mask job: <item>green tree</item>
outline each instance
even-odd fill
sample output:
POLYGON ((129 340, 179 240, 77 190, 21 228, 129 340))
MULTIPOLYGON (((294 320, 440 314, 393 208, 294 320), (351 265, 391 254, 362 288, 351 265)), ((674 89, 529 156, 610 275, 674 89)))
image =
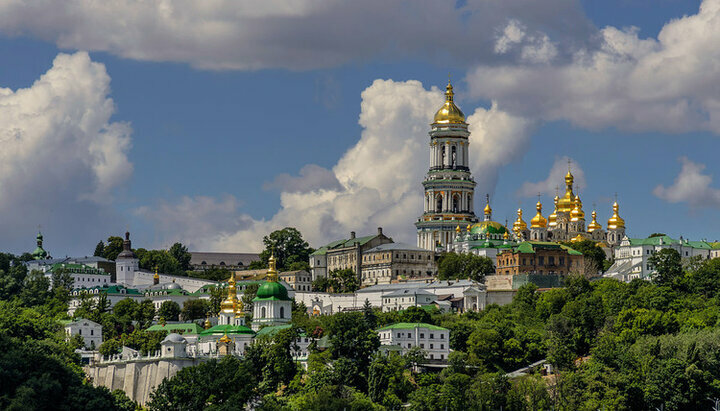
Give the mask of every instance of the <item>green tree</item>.
MULTIPOLYGON (((23 290, 24 285, 27 275, 27 267, 21 263, 17 263, 11 266, 6 261, 4 257, 2 261, 3 262, 2 267, 0 270, 0 299, 4 300, 8 300, 17 295, 23 290)), ((7 256, 3 253, 3 257, 7 256)))
POLYGON ((652 280, 659 285, 672 285, 677 283, 683 275, 681 256, 675 249, 669 248, 665 248, 651 255, 648 259, 648 263, 652 269, 656 272, 652 280))
POLYGON ((287 227, 283 229, 274 231, 263 238, 265 249, 261 252, 260 257, 263 267, 267 267, 267 262, 273 251, 277 262, 277 268, 282 271, 287 270, 293 263, 302 262, 307 262, 310 254, 314 251, 302 237, 301 233, 296 229, 292 227, 287 227))
POLYGON ((484 281, 484 276, 495 273, 495 268, 491 259, 482 256, 478 256, 471 254, 459 254, 451 252, 442 255, 439 260, 438 265, 438 276, 440 280, 455 279, 468 279, 480 282, 484 281))
POLYGON ((151 325, 156 313, 153 302, 148 299, 146 299, 138 304, 136 312, 134 314, 134 319, 137 323, 140 329, 145 329, 151 325))
POLYGON ((246 312, 253 312, 253 299, 257 296, 257 292, 259 288, 259 284, 254 283, 252 284, 248 284, 245 289, 242 297, 241 298, 246 312))
POLYGON ((206 313, 210 310, 210 305, 208 301, 203 299, 198 299, 194 300, 186 300, 183 305, 183 308, 181 312, 181 316, 183 321, 192 321, 197 319, 201 319, 206 317, 206 313))
POLYGON ((369 370, 368 383, 368 392, 371 400, 384 406, 392 409, 397 408, 407 401, 407 397, 413 388, 409 380, 409 375, 406 373, 405 362, 401 356, 394 352, 390 352, 389 355, 375 354, 372 359, 369 370))
POLYGON ((353 270, 349 269, 339 269, 335 270, 331 270, 329 274, 331 287, 333 292, 344 293, 351 293, 355 291, 359 288, 357 276, 353 270))
POLYGON ((342 358, 346 359, 354 363, 359 372, 354 376, 356 387, 364 392, 367 379, 367 374, 371 356, 380 345, 379 337, 375 331, 369 327, 367 323, 363 320, 363 314, 358 312, 346 313, 341 312, 332 316, 327 327, 331 349, 332 358, 336 360, 342 358))
POLYGON ((45 276, 41 271, 34 270, 29 273, 25 279, 24 285, 20 293, 20 298, 26 306, 37 306, 45 303, 50 294, 50 279, 45 276))
POLYGON ((107 259, 112 260, 116 260, 118 255, 123 249, 123 242, 124 242, 123 238, 116 236, 111 236, 107 238, 107 243, 104 247, 102 256, 107 259))
POLYGON ((193 367, 188 367, 181 370, 172 378, 165 379, 151 395, 151 400, 147 405, 150 410, 197 410, 209 408, 220 409, 243 409, 254 396, 254 389, 257 383, 254 371, 251 367, 249 362, 232 356, 227 356, 219 360, 211 360, 193 367))
POLYGON ((165 250, 148 250, 140 257, 138 255, 140 268, 154 271, 156 266, 159 272, 176 275, 184 275, 185 273, 181 268, 177 260, 165 250))
POLYGON ((174 243, 168 251, 168 254, 176 260, 178 264, 178 269, 181 271, 186 271, 190 269, 191 254, 188 251, 187 247, 180 243, 174 243))
POLYGON ((593 274, 603 270, 605 266, 605 262, 606 258, 605 253, 602 248, 598 247, 598 243, 588 239, 575 242, 563 242, 562 244, 582 253, 586 261, 590 261, 592 265, 593 274))
POLYGON ((173 301, 164 301, 161 305, 158 311, 158 317, 165 319, 167 321, 178 321, 181 310, 180 305, 173 301))
POLYGON ((103 241, 100 241, 96 246, 93 256, 99 257, 103 257, 104 255, 105 245, 103 241))

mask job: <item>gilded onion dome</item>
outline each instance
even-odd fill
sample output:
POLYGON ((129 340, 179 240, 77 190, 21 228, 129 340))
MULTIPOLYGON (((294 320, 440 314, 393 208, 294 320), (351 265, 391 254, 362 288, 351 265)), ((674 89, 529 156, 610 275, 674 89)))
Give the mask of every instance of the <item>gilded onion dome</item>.
POLYGON ((465 115, 455 104, 453 100, 454 94, 452 85, 449 80, 446 90, 445 97, 446 95, 446 100, 442 107, 435 113, 433 124, 465 124, 465 115))
POLYGON ((587 231, 590 233, 594 232, 594 231, 602 229, 602 226, 596 221, 597 214, 595 210, 593 210, 591 214, 592 215, 592 219, 591 223, 587 225, 587 231))
POLYGON ((519 234, 527 229, 527 225, 523 219, 522 218, 522 213, 523 215, 522 209, 518 209, 517 213, 518 217, 516 221, 513 224, 513 231, 517 234, 519 234))
POLYGON ((206 330, 212 327, 209 317, 209 312, 208 314, 208 318, 207 316, 204 322, 204 327, 202 327, 206 330))
POLYGON ((461 231, 460 225, 459 224, 457 225, 455 230, 457 235, 460 235, 461 231))
POLYGON ((608 221, 607 226, 608 230, 612 230, 620 228, 625 228, 625 220, 620 217, 618 213, 619 207, 617 202, 614 202, 613 207, 613 213, 612 217, 608 221))
POLYGON ((582 209, 582 203, 579 197, 580 196, 575 196, 575 202, 574 200, 575 205, 571 212, 571 217, 570 221, 576 222, 585 219, 585 215, 583 210, 582 209))
POLYGON ((557 207, 557 212, 571 212, 575 206, 575 196, 572 189, 574 181, 574 177, 569 170, 565 177, 566 191, 564 196, 558 200, 557 207))
POLYGON ((546 228, 547 224, 547 220, 542 216, 542 205, 540 201, 538 201, 536 205, 537 214, 531 219, 531 228, 546 228))
POLYGON ((236 309, 238 300, 237 299, 236 283, 235 282, 234 274, 231 274, 230 278, 228 281, 228 294, 225 300, 221 304, 221 313, 228 314, 235 314, 236 309))
POLYGON ((557 224, 557 217, 558 205, 559 197, 556 195, 554 198, 554 209, 552 213, 548 216, 548 225, 550 229, 556 228, 557 224))

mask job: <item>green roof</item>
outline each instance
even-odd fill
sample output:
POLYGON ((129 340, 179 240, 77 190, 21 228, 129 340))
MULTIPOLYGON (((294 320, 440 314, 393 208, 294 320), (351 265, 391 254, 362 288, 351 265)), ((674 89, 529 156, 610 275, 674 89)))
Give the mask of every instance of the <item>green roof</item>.
POLYGON ((272 336, 276 334, 278 332, 285 329, 289 329, 293 326, 290 324, 284 324, 286 325, 269 326, 261 328, 257 333, 257 336, 272 336))
POLYGON ((425 328, 431 330, 449 331, 449 329, 425 323, 396 323, 378 329, 377 331, 380 331, 396 329, 404 329, 425 328))
POLYGON ((513 253, 535 253, 537 249, 561 249, 567 251, 569 255, 583 255, 580 251, 575 250, 568 246, 557 243, 551 242, 529 241, 524 241, 512 249, 513 253))
MULTIPOLYGON (((631 246, 645 246, 673 245, 681 244, 681 242, 666 235, 661 236, 644 238, 629 238, 631 246), (660 242, 662 239, 662 245, 660 242)), ((697 249, 715 249, 720 248, 720 243, 710 243, 703 241, 683 241, 682 244, 697 249)))
POLYGON ((324 246, 311 253, 310 256, 326 255, 325 254, 327 253, 328 249, 326 246, 324 246))
POLYGON ((102 286, 96 286, 88 288, 83 287, 78 289, 74 289, 73 291, 88 291, 97 290, 100 292, 108 294, 136 295, 143 295, 136 289, 127 288, 120 285, 104 285, 102 286), (125 289, 125 293, 120 292, 125 289))
POLYGON ((329 250, 348 247, 353 246, 356 241, 360 245, 364 245, 376 237, 378 235, 371 235, 369 236, 359 237, 348 239, 337 240, 330 243, 320 248, 310 255, 322 255, 326 254, 329 250))
POLYGON ((283 285, 278 282, 274 281, 265 281, 259 288, 257 292, 257 296, 252 301, 266 301, 270 300, 277 301, 290 301, 287 290, 283 285))
POLYGON ((249 328, 245 326, 237 326, 230 324, 223 325, 217 325, 206 330, 201 331, 200 334, 202 336, 221 335, 228 334, 226 335, 239 334, 254 334, 254 332, 249 328))
POLYGON ((200 334, 204 329, 195 323, 177 323, 175 324, 156 324, 146 329, 145 331, 167 331, 168 333, 191 334, 200 334))

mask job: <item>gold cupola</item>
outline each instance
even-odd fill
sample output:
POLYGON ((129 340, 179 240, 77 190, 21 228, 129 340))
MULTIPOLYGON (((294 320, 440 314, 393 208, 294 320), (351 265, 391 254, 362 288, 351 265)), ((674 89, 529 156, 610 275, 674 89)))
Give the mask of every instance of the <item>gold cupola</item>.
POLYGON ((607 225, 608 230, 612 230, 621 228, 625 228, 625 220, 620 217, 618 213, 619 207, 617 201, 613 205, 613 213, 612 217, 608 220, 607 225))
POLYGON ((587 227, 587 231, 590 233, 594 232, 594 231, 602 229, 602 226, 596 221, 597 214, 595 210, 593 210, 591 214, 592 218, 591 224, 590 222, 587 227))
POLYGON ((570 213, 575 206, 575 196, 573 190, 574 177, 569 169, 565 177, 566 191, 564 196, 558 200, 557 207, 557 211, 560 212, 570 213))
POLYGON ((531 219, 531 228, 546 228, 547 224, 547 220, 542 216, 542 205, 540 201, 538 201, 536 205, 537 214, 531 219))
POLYGON ((449 80, 445 92, 446 100, 442 107, 437 111, 434 117, 433 124, 465 124, 465 115, 455 104, 453 100, 454 96, 453 88, 449 80))
POLYGON ((458 235, 459 236, 461 232, 461 229, 459 224, 458 224, 455 229, 456 233, 456 235, 458 235))
POLYGON ((225 300, 221 303, 220 312, 226 314, 230 314, 234 315, 236 310, 238 300, 237 295, 235 279, 234 272, 230 277, 228 281, 228 294, 225 300))
POLYGON ((268 282, 278 282, 278 273, 276 267, 276 260, 274 256, 274 251, 269 258, 268 261, 268 265, 267 276, 266 278, 268 282))
POLYGON ((554 209, 552 213, 548 216, 548 227, 551 229, 557 227, 557 219, 558 205, 559 197, 556 195, 554 198, 554 209))
POLYGON ((583 210, 582 209, 582 203, 579 196, 575 196, 575 200, 574 203, 575 205, 571 212, 571 217, 570 221, 575 222, 585 219, 585 215, 583 210))
POLYGON ((518 235, 519 235, 524 231, 527 229, 527 225, 523 219, 522 218, 523 213, 521 208, 520 207, 517 211, 517 216, 518 216, 517 220, 513 223, 513 232, 518 235))

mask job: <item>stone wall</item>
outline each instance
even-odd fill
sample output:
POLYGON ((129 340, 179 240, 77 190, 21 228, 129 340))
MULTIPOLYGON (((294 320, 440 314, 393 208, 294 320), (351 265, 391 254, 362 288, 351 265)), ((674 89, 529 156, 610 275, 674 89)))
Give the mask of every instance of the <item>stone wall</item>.
POLYGON ((103 386, 111 390, 121 389, 133 400, 144 406, 150 399, 150 395, 164 379, 172 377, 183 368, 196 365, 205 360, 200 358, 157 358, 153 359, 140 359, 101 363, 96 363, 83 368, 95 386, 103 386))

